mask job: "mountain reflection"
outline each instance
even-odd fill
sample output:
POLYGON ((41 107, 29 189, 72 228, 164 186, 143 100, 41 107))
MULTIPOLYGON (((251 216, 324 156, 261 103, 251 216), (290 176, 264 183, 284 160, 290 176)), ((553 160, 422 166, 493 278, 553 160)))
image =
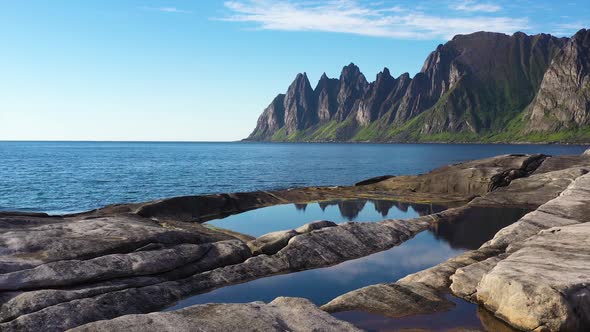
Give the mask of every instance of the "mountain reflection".
POLYGON ((304 212, 306 210, 307 206, 307 204, 294 204, 294 205, 296 209, 296 210, 304 212))
MULTIPOLYGON (((408 203, 390 200, 355 199, 354 199, 350 199, 346 200, 324 201, 317 203, 321 210, 324 211, 331 206, 337 206, 343 218, 349 221, 355 220, 364 209, 370 209, 370 206, 384 218, 388 217, 393 208, 394 209, 401 212, 406 213, 411 209, 421 216, 439 212, 445 209, 445 207, 439 205, 423 204, 418 204, 408 203), (369 202, 372 204, 367 204, 369 202)), ((298 211, 305 211, 307 204, 293 204, 298 211)))

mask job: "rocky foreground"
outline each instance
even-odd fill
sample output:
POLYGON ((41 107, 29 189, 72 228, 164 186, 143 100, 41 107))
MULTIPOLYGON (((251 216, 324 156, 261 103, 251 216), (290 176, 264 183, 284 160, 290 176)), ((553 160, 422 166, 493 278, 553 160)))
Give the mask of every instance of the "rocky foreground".
POLYGON ((222 330, 357 331, 357 327, 337 319, 327 312, 362 311, 393 317, 400 317, 444 311, 455 305, 447 299, 449 293, 481 305, 498 318, 519 329, 538 331, 590 331, 590 222, 590 155, 579 156, 507 155, 447 166, 419 176, 382 177, 370 179, 351 187, 315 187, 277 191, 182 197, 138 204, 115 205, 80 214, 61 216, 0 212, 0 331, 7 331, 137 331, 222 330), (391 248, 440 223, 469 218, 475 209, 525 208, 531 211, 515 223, 501 230, 479 249, 467 252, 431 268, 388 283, 369 286, 342 295, 319 308, 304 299, 280 298, 268 303, 198 305, 171 312, 159 312, 186 297, 214 289, 263 277, 328 266, 391 248), (269 205, 360 197, 441 203, 452 207, 440 213, 407 220, 389 220, 373 223, 318 221, 296 229, 272 233, 256 238, 200 225, 205 221, 269 205))

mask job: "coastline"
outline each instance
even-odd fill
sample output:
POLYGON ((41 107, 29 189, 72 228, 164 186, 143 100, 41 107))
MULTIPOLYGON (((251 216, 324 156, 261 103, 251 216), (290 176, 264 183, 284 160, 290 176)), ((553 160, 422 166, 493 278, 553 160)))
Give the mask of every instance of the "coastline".
MULTIPOLYGON (((484 306, 499 318, 519 328, 528 328, 508 313, 515 308, 499 309, 493 304, 510 295, 494 291, 495 287, 503 287, 503 275, 495 272, 494 266, 512 266, 510 257, 519 253, 518 248, 529 250, 526 239, 546 234, 542 230, 557 226, 564 227, 565 241, 585 235, 590 199, 586 194, 590 180, 590 156, 505 155, 442 167, 427 174, 370 179, 356 186, 310 187, 272 192, 257 192, 179 197, 136 204, 117 204, 79 214, 52 216, 38 214, 0 213, 0 227, 5 228, 0 241, 12 241, 12 253, 0 255, 0 266, 5 273, 0 274, 0 328, 8 331, 44 329, 48 331, 61 331, 77 327, 82 331, 91 331, 143 318, 143 314, 164 309, 184 298, 206 291, 270 276, 329 266, 392 248, 425 230, 462 219, 477 218, 490 209, 523 208, 531 212, 502 230, 480 248, 404 278, 383 289, 378 285, 344 294, 321 308, 297 302, 306 307, 302 320, 319 328, 325 324, 344 324, 342 330, 356 330, 321 311, 361 310, 369 312, 383 312, 374 306, 375 287, 382 290, 376 294, 387 295, 387 310, 407 315, 444 310, 450 306, 443 295, 449 292, 484 306), (402 201, 456 203, 455 207, 433 214, 411 219, 387 220, 372 223, 348 222, 337 224, 323 221, 310 223, 297 229, 266 234, 255 239, 205 227, 202 223, 212 219, 276 204, 320 201, 324 199, 344 199, 353 197, 398 199, 402 201), (418 311, 409 304, 426 295, 432 302, 418 311), (472 293, 473 280, 481 280, 487 285, 476 298, 472 293), (580 234, 566 226, 581 224, 580 234), (480 273, 482 263, 490 277, 486 279, 480 273), (583 202, 577 209, 570 209, 572 202, 583 202), (119 262, 142 262, 121 267, 119 262), (312 320, 318 315, 322 317, 324 323, 312 320), (399 292, 410 297, 404 301, 399 292), (542 224, 529 221, 542 220, 542 224)), ((576 316, 547 316, 548 309, 537 303, 536 307, 543 315, 530 317, 535 323, 546 324, 550 331, 559 330, 559 324, 585 324, 576 316)), ((575 265, 566 265, 584 249, 576 246, 576 255, 561 257, 565 265, 562 273, 580 273, 575 265)), ((216 315, 205 317, 216 324, 231 324, 233 317, 216 315)), ((226 310, 246 310, 248 305, 234 304, 226 310)), ((520 272, 526 280, 537 280, 525 270, 520 272)), ((182 311, 189 313, 202 307, 196 306, 182 311)))

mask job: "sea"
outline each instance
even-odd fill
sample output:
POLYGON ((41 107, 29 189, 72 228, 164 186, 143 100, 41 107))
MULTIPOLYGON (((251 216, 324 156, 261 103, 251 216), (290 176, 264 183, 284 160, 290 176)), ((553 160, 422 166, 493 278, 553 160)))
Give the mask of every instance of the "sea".
POLYGON ((204 142, 75 142, 1 141, 0 146, 0 210, 40 212, 59 214, 85 211, 115 203, 140 202, 176 196, 281 189, 308 186, 350 185, 361 180, 380 175, 400 175, 424 173, 438 167, 463 161, 504 154, 527 153, 542 153, 552 155, 581 154, 588 146, 566 145, 434 144, 364 144, 296 143, 204 142))

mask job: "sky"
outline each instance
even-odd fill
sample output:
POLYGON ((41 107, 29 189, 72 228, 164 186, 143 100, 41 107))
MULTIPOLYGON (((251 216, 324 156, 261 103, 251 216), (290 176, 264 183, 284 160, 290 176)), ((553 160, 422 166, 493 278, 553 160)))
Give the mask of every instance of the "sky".
POLYGON ((570 36, 583 27, 590 28, 590 1, 504 0, 410 1, 312 0, 295 1, 263 0, 216 1, 212 0, 79 0, 0 0, 0 140, 226 141, 238 140, 247 136, 255 126, 258 116, 278 93, 284 93, 298 72, 306 72, 313 87, 324 71, 330 77, 338 77, 343 66, 354 61, 370 81, 386 66, 395 77, 407 71, 412 75, 419 71, 428 54, 454 35, 482 30, 501 32, 549 33, 559 36, 570 36))

